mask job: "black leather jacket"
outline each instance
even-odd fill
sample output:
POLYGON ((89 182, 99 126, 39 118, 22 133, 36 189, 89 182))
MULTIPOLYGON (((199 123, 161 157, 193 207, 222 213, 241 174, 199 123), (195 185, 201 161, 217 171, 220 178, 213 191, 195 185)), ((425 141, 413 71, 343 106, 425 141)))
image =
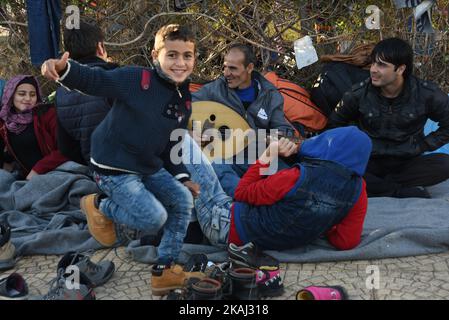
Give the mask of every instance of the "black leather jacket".
POLYGON ((407 158, 417 156, 427 151, 433 151, 449 142, 449 96, 440 90, 436 84, 410 76, 405 82, 403 92, 396 98, 391 100, 384 97, 380 94, 380 90, 372 85, 370 79, 355 85, 351 91, 347 92, 330 117, 329 122, 329 127, 345 126, 355 121, 359 128, 369 135, 373 143, 372 157, 382 157, 389 156, 407 158), (439 123, 439 129, 424 137, 424 125, 429 118, 434 121, 439 123))

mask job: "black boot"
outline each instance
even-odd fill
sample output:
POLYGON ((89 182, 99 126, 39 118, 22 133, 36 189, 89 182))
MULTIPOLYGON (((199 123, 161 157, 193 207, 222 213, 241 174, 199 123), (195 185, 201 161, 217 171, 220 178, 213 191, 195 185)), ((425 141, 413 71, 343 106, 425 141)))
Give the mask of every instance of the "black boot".
POLYGON ((226 292, 225 296, 229 299, 244 300, 258 300, 260 295, 258 287, 256 283, 256 270, 249 268, 231 268, 228 272, 226 279, 226 292))

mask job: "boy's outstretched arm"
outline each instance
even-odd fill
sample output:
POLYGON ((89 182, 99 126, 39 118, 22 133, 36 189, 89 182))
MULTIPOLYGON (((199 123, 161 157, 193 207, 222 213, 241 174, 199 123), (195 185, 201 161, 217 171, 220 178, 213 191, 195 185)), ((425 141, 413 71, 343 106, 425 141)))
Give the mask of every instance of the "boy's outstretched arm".
POLYGON ((124 67, 111 70, 105 70, 101 68, 94 68, 81 64, 69 59, 69 53, 65 52, 63 56, 59 59, 50 59, 44 62, 41 68, 41 74, 48 79, 60 82, 63 85, 70 89, 75 89, 92 96, 99 96, 114 99, 128 100, 130 96, 130 91, 138 92, 140 89, 140 84, 142 68, 136 67, 124 67))

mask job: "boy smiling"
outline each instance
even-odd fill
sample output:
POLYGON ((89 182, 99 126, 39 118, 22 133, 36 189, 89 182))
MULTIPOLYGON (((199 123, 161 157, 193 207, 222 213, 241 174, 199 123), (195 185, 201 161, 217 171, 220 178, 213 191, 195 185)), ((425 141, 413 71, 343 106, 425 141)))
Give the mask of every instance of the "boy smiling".
POLYGON ((170 151, 177 141, 170 141, 170 134, 177 129, 185 129, 191 113, 191 97, 188 88, 188 77, 192 72, 195 60, 195 38, 188 28, 173 24, 162 27, 156 34, 152 57, 156 68, 125 67, 107 71, 97 68, 90 68, 68 60, 69 52, 64 53, 61 59, 49 59, 42 66, 42 74, 49 79, 57 81, 72 89, 77 89, 87 94, 115 99, 114 105, 103 121, 92 134, 91 161, 96 182, 105 195, 89 195, 81 199, 81 209, 86 215, 90 232, 95 239, 105 246, 111 246, 118 242, 114 224, 122 224, 134 229, 155 233, 163 227, 164 232, 158 251, 158 263, 153 268, 152 286, 154 295, 162 295, 171 289, 182 287, 190 274, 179 270, 179 266, 171 265, 178 258, 188 226, 193 205, 193 197, 199 194, 199 186, 191 181, 189 173, 183 164, 174 164, 170 158, 170 151))

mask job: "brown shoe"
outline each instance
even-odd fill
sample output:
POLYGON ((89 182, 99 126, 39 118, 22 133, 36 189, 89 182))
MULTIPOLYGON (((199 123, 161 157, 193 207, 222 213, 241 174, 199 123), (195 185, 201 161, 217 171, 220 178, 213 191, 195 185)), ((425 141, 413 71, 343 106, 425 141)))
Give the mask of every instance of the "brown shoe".
POLYGON ((152 295, 156 296, 160 296, 167 295, 171 290, 183 288, 186 284, 189 279, 194 278, 202 279, 206 277, 205 273, 199 272, 184 272, 182 266, 178 265, 173 265, 169 268, 164 269, 160 270, 156 268, 158 265, 154 265, 151 270, 152 274, 151 287, 152 285, 152 295))
POLYGON ((96 194, 91 194, 81 198, 80 205, 82 211, 86 216, 89 230, 94 239, 104 246, 113 246, 116 242, 117 239, 115 230, 115 226, 112 220, 108 218, 97 208, 95 204, 95 200, 98 195, 96 194))

